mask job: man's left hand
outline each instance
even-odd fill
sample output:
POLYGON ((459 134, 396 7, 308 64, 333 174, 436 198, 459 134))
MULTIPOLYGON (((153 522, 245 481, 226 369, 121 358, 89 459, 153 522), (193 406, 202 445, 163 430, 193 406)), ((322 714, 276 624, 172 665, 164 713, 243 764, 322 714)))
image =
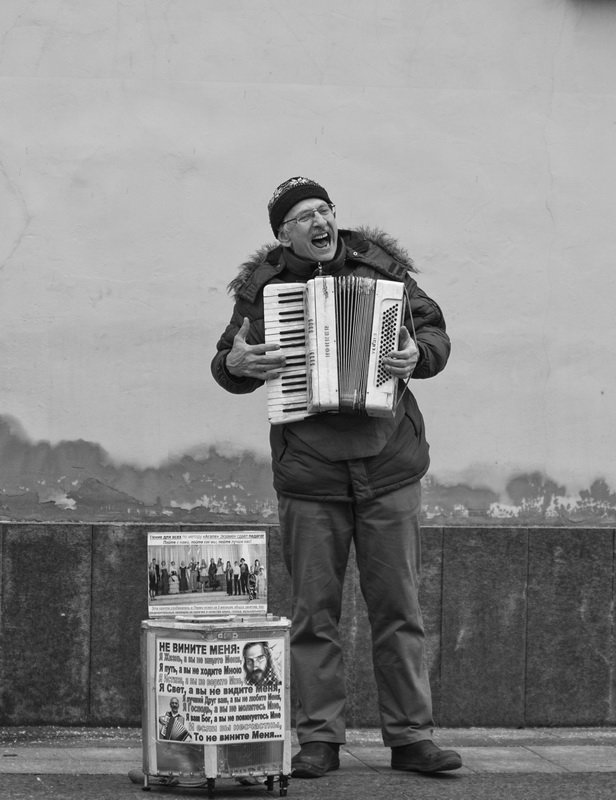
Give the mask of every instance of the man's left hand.
POLYGON ((411 376, 419 358, 419 351, 407 328, 403 326, 400 331, 399 338, 399 349, 391 353, 383 359, 383 366, 389 371, 392 376, 406 381, 411 376))

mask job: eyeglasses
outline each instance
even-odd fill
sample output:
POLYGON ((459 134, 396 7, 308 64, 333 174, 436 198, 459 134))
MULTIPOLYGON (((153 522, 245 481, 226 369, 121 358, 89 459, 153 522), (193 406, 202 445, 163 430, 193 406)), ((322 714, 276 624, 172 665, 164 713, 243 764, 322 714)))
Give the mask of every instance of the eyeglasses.
POLYGON ((335 204, 323 204, 317 208, 303 212, 297 216, 283 221, 282 225, 293 222, 303 225, 310 224, 315 217, 317 213, 324 218, 328 218, 335 215, 335 204))

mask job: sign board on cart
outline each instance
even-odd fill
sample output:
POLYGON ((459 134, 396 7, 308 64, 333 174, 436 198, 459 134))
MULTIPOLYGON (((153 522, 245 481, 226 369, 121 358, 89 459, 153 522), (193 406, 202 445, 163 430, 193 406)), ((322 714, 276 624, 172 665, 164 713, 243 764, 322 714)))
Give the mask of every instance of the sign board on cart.
POLYGON ((213 796, 217 778, 231 778, 237 781, 259 780, 272 789, 278 780, 281 795, 286 795, 290 770, 290 691, 289 620, 267 614, 267 553, 265 533, 261 531, 215 532, 148 533, 148 582, 150 619, 141 623, 141 654, 143 677, 143 761, 144 789, 150 784, 203 787, 213 796), (239 581, 228 568, 243 563, 239 581), (172 572, 178 589, 168 590, 172 572), (220 575, 219 560, 225 569, 220 575))

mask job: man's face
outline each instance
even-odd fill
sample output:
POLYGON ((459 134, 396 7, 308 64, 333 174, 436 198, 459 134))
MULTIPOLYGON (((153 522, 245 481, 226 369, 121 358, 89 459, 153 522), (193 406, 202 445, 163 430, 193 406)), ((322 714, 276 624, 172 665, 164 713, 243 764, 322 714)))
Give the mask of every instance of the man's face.
POLYGON ((279 231, 278 239, 283 246, 291 248, 297 256, 312 261, 326 262, 333 259, 337 248, 338 230, 335 215, 324 200, 316 198, 307 198, 294 205, 286 215, 284 220, 295 220, 283 223, 279 231), (296 217, 318 209, 325 213, 315 213, 305 221, 298 221, 296 217))
POLYGON ((245 663, 247 675, 256 684, 260 683, 263 679, 267 664, 267 657, 261 644, 257 644, 248 648, 245 653, 245 663))
POLYGON ((170 706, 171 710, 174 715, 178 714, 179 710, 179 703, 177 700, 173 699, 170 702, 170 706))

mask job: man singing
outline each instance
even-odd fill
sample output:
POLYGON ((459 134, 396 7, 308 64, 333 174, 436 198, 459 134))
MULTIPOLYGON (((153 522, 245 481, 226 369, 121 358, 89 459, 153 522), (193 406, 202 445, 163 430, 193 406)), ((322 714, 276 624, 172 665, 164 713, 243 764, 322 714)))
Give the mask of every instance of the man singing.
POLYGON ((353 540, 371 627, 374 669, 384 744, 391 748, 392 769, 430 773, 460 768, 462 759, 454 750, 442 750, 434 743, 431 695, 424 655, 424 630, 419 603, 421 479, 430 465, 422 415, 407 380, 432 378, 445 367, 451 349, 441 308, 416 285, 412 260, 393 238, 375 229, 338 230, 336 210, 325 187, 301 175, 279 184, 268 205, 269 222, 278 244, 264 247, 245 263, 230 284, 235 300, 231 321, 220 338, 212 364, 213 377, 227 392, 250 393, 280 373, 286 361, 278 345, 264 344, 263 287, 272 282, 305 282, 317 275, 357 276, 403 282, 408 301, 396 348, 383 359, 383 367, 399 381, 401 400, 390 418, 338 413, 318 414, 297 422, 270 426, 270 442, 284 558, 292 579, 291 659, 298 697, 297 728, 300 751, 292 758, 292 776, 315 779, 339 767, 339 746, 345 742, 345 685, 339 629, 343 583, 350 547, 353 540))

